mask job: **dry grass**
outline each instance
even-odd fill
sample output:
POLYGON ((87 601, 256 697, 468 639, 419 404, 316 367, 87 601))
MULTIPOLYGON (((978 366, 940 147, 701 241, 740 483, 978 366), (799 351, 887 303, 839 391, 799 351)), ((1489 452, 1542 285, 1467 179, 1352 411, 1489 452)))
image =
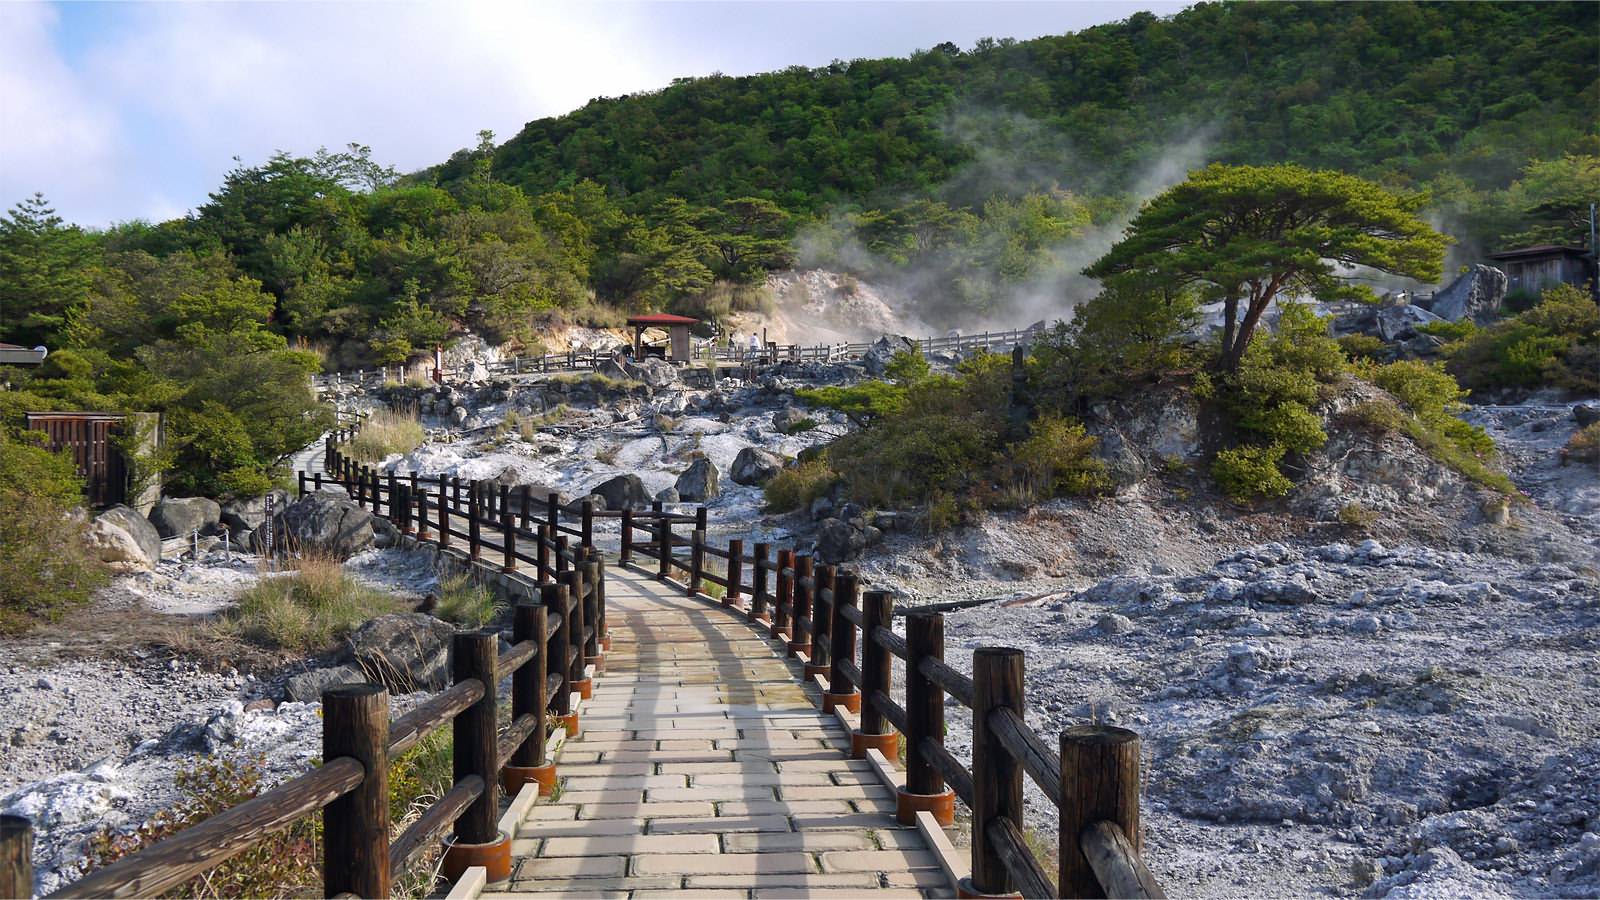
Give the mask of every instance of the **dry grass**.
POLYGON ((438 618, 466 628, 483 628, 492 623, 505 606, 497 600, 494 593, 479 585, 466 575, 456 575, 441 579, 437 605, 432 613, 438 618))
POLYGON ((365 622, 377 616, 405 610, 405 604, 397 598, 357 582, 344 571, 340 562, 332 558, 308 557, 295 561, 293 573, 267 577, 240 595, 236 606, 223 614, 214 627, 223 637, 234 637, 274 649, 308 654, 324 651, 365 622))
POLYGON ((1600 461, 1600 421, 1584 427, 1574 434, 1566 446, 1570 458, 1582 461, 1600 461))
POLYGON ((381 463, 390 455, 407 453, 417 448, 425 438, 425 432, 419 421, 415 408, 405 409, 384 409, 374 413, 366 419, 356 437, 349 443, 344 452, 349 457, 358 461, 371 464, 381 463))

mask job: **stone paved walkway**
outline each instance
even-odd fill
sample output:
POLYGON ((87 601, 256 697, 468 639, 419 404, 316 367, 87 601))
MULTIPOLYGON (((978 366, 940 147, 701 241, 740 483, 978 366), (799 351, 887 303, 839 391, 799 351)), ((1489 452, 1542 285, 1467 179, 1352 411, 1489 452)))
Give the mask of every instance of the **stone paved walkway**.
POLYGON ((557 761, 562 789, 533 808, 517 832, 511 892, 547 892, 587 897, 789 897, 816 894, 924 897, 950 895, 944 875, 917 830, 896 825, 892 793, 875 777, 868 762, 848 759, 848 736, 834 717, 821 715, 789 664, 740 616, 616 565, 607 571, 607 623, 614 645, 582 711, 580 736, 566 744, 557 761))

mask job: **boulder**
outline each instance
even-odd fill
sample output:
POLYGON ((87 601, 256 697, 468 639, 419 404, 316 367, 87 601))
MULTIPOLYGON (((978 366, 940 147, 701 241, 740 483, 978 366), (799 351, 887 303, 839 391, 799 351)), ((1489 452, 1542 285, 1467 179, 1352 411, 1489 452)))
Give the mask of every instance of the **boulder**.
POLYGON ((786 406, 773 413, 773 427, 778 431, 787 434, 793 433, 805 427, 809 423, 814 425, 815 421, 804 410, 791 406, 786 406))
MULTIPOLYGON (((307 495, 274 515, 272 526, 277 551, 281 552, 289 545, 301 551, 331 556, 343 560, 371 546, 374 542, 373 517, 367 510, 345 497, 325 491, 307 495)), ((253 535, 253 549, 260 553, 264 548, 264 529, 256 529, 253 535)))
MULTIPOLYGON (((221 506, 220 523, 228 527, 231 534, 235 535, 258 528, 266 519, 266 495, 231 500, 221 506)), ((288 493, 280 489, 274 489, 271 493, 274 511, 284 508, 289 502, 288 493)))
POLYGON ((863 355, 862 362, 868 374, 875 377, 882 376, 886 371, 889 362, 896 351, 898 342, 885 335, 874 342, 863 355))
POLYGON ((1475 265, 1446 288, 1434 294, 1429 308, 1434 315, 1451 322, 1469 318, 1481 323, 1497 317, 1508 288, 1508 277, 1503 270, 1480 264, 1475 265))
POLYGON ((96 518, 96 524, 102 521, 127 533, 139 548, 141 556, 153 567, 161 558, 161 536, 154 525, 144 516, 128 506, 119 504, 108 509, 96 518))
POLYGON ((154 563, 133 535, 112 521, 101 517, 92 521, 84 532, 84 542, 93 556, 108 565, 115 571, 121 573, 150 570, 154 563))
POLYGON ((669 486, 656 493, 654 500, 664 504, 672 504, 681 502, 681 496, 678 490, 674 487, 669 486))
POLYGON ((757 447, 746 447, 739 452, 731 467, 730 476, 735 483, 750 486, 761 486, 776 476, 783 466, 783 462, 781 458, 772 453, 757 447))
POLYGON ((663 388, 679 383, 679 374, 677 368, 671 363, 658 357, 648 357, 637 361, 626 367, 630 372, 630 376, 636 380, 641 381, 653 388, 663 388))
POLYGON ((1417 327, 1425 324, 1443 321, 1440 317, 1418 306, 1406 304, 1381 308, 1375 315, 1374 324, 1378 337, 1386 342, 1394 343, 1414 337, 1418 334, 1417 327))
POLYGON ((455 629, 450 624, 423 613, 398 613, 380 616, 367 622, 349 636, 349 640, 355 663, 366 680, 378 681, 394 693, 408 693, 420 690, 441 690, 449 685, 449 675, 447 661, 449 640, 455 629))
POLYGON ((1581 403, 1574 405, 1572 411, 1573 419, 1581 429, 1600 421, 1600 407, 1581 403))
POLYGON ((619 511, 625 509, 640 510, 650 508, 650 496, 638 475, 629 473, 614 477, 591 488, 589 492, 605 498, 605 509, 619 511))
POLYGON ((149 513, 149 519, 161 537, 187 536, 197 530, 203 533, 214 531, 220 521, 221 507, 214 501, 204 497, 170 498, 163 497, 149 513))
POLYGON ((675 485, 676 492, 683 501, 692 502, 707 502, 720 496, 719 473, 716 467, 709 458, 703 457, 694 461, 677 479, 675 485))
POLYGON ((1143 459, 1133 449, 1119 431, 1109 426, 1096 423, 1086 430, 1097 439, 1092 454, 1104 464, 1106 473, 1115 489, 1121 490, 1139 482, 1148 473, 1148 467, 1143 459))
POLYGON ((835 565, 856 558, 867 543, 864 534, 843 520, 836 518, 831 518, 824 521, 817 535, 815 551, 818 561, 826 564, 835 565))
POLYGON ((360 669, 350 665, 340 665, 332 667, 315 669, 295 675, 289 678, 285 686, 286 692, 290 700, 306 703, 320 702, 322 693, 327 688, 343 684, 366 682, 366 677, 360 669))

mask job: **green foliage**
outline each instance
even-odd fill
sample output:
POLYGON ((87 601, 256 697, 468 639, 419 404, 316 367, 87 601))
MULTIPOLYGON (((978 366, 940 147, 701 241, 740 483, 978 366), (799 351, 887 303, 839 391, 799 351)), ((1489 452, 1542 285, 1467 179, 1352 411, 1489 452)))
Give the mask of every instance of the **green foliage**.
POLYGON ((779 513, 808 508, 812 501, 828 492, 838 480, 838 476, 824 459, 804 460, 781 470, 763 487, 767 511, 779 513))
POLYGON ((1449 348, 1448 368, 1464 386, 1475 389, 1506 387, 1534 388, 1547 386, 1588 393, 1600 391, 1600 308, 1583 292, 1565 284, 1545 290, 1536 306, 1477 331, 1449 348))
POLYGON ((1595 462, 1600 461, 1600 423, 1592 423, 1575 432, 1566 445, 1567 453, 1571 459, 1588 462, 1595 462))
POLYGON ((106 578, 104 569, 88 552, 83 542, 84 521, 71 515, 74 507, 83 505, 82 483, 69 456, 46 451, 23 435, 14 437, 0 429, 0 544, 0 634, 20 633, 39 620, 53 620, 69 608, 84 604, 106 578))
POLYGON ((483 628, 492 623, 503 606, 499 604, 494 593, 484 588, 465 575, 457 575, 441 579, 438 594, 438 601, 433 613, 436 617, 465 628, 483 628))
POLYGON ((906 386, 883 381, 870 380, 848 387, 831 386, 798 389, 795 393, 796 398, 808 405, 834 409, 844 413, 855 423, 863 426, 900 412, 905 408, 908 391, 906 386))
POLYGON ((1052 414, 1043 416, 1030 423, 1030 437, 1011 446, 1009 455, 1016 488, 1031 501, 1040 501, 1062 495, 1087 495, 1104 489, 1107 485, 1103 464, 1091 455, 1097 440, 1088 434, 1080 423, 1052 414))
POLYGON ((1262 315, 1279 296, 1310 295, 1323 299, 1375 299, 1368 288, 1352 285, 1338 277, 1338 267, 1357 265, 1427 281, 1439 278, 1447 240, 1418 216, 1426 198, 1421 194, 1399 195, 1367 180, 1335 171, 1313 170, 1294 165, 1238 166, 1212 164, 1146 204, 1128 227, 1126 237, 1084 272, 1096 278, 1134 277, 1146 282, 1196 287, 1203 299, 1224 301, 1224 334, 1219 363, 1226 370, 1239 366, 1262 315))
POLYGON ((0 221, 0 293, 6 298, 0 305, 0 338, 29 348, 46 342, 66 324, 68 312, 87 298, 92 277, 86 263, 93 253, 93 238, 75 226, 66 226, 39 193, 15 205, 0 221))
POLYGON ((1119 395, 1131 384, 1159 379, 1163 375, 1188 366, 1190 353, 1185 335, 1198 319, 1197 305, 1192 291, 1176 291, 1126 278, 1111 280, 1097 297, 1074 308, 1071 323, 1059 323, 1034 347, 1041 393, 1057 408, 1069 408, 1080 398, 1097 398, 1119 395))
POLYGON ((898 351, 892 355, 885 368, 886 377, 902 383, 917 382, 931 375, 931 367, 917 346, 907 350, 898 351))
POLYGON ((1463 399, 1467 394, 1440 364, 1405 360, 1375 368, 1370 374, 1371 381, 1395 396, 1401 406, 1388 409, 1376 404, 1356 411, 1366 425, 1382 430, 1398 430, 1408 435, 1429 455, 1477 483, 1506 494, 1515 494, 1515 487, 1506 475, 1493 466, 1498 455, 1493 439, 1483 430, 1456 417, 1455 413, 1464 408, 1463 399))
POLYGON ((1338 344, 1349 360, 1377 360, 1384 354, 1386 347, 1385 343, 1378 337, 1365 334, 1350 334, 1338 338, 1338 344))
POLYGON ((346 455, 355 460, 371 464, 381 463, 391 455, 408 453, 420 446, 425 437, 425 431, 419 421, 415 410, 400 410, 386 407, 372 413, 362 422, 360 430, 345 449, 346 455))
POLYGON ((1363 532, 1369 530, 1378 520, 1378 513, 1367 508, 1357 500, 1342 504, 1338 511, 1337 519, 1341 525, 1363 532))
POLYGON ((1294 485, 1278 468, 1286 450, 1276 443, 1263 446, 1245 446, 1219 451, 1212 466, 1213 477, 1224 494, 1236 502, 1245 503, 1258 499, 1285 496, 1294 485))
POLYGON ((1438 337, 1447 342, 1469 339, 1477 332, 1477 326, 1471 318, 1464 318, 1456 322, 1444 321, 1430 322, 1417 326, 1415 330, 1428 335, 1438 337))
POLYGON ((221 634, 237 636, 266 647, 297 654, 310 654, 324 651, 365 622, 377 616, 403 610, 400 601, 385 592, 363 585, 345 573, 338 560, 309 557, 296 560, 294 573, 268 577, 239 595, 236 606, 227 611, 216 626, 221 634))

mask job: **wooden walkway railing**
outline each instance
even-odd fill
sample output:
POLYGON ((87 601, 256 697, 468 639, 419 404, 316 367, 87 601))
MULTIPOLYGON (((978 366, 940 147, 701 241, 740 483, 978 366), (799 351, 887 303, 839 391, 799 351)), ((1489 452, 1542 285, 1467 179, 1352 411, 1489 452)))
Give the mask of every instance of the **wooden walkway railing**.
MULTIPOLYGON (((1088 725, 1066 729, 1054 749, 1024 721, 1024 654, 1008 647, 976 649, 970 678, 945 663, 943 614, 911 610, 902 636, 893 629, 893 598, 883 590, 862 591, 857 574, 767 542, 710 544, 704 506, 689 516, 661 509, 605 511, 581 502, 577 524, 564 523, 556 495, 537 505, 527 492, 455 478, 383 475, 342 455, 357 427, 330 434, 322 459, 329 478, 413 540, 448 548, 459 538, 473 561, 497 552, 503 573, 526 571, 539 585, 540 601, 515 604, 511 649, 496 656, 496 631, 457 633, 450 646, 454 684, 422 706, 390 722, 387 693, 375 685, 342 686, 325 691, 324 765, 69 886, 53 896, 148 896, 176 887, 320 809, 325 823, 324 895, 386 896, 392 879, 453 825, 444 871, 453 878, 470 865, 486 865, 492 882, 509 876, 509 837, 497 830, 498 789, 537 783, 542 794, 555 786, 555 764, 547 758, 549 720, 578 733, 571 693, 590 694, 587 666, 601 664, 606 643, 604 556, 593 544, 595 518, 620 519, 619 564, 637 566, 636 557, 652 560, 659 579, 682 577, 688 594, 700 594, 707 582, 723 588, 722 604, 742 611, 803 664, 802 678, 821 687, 823 712, 846 710, 861 717, 850 738, 853 757, 896 756, 903 738, 907 773, 897 796, 897 817, 905 825, 928 813, 940 827, 953 825, 956 797, 971 810, 971 876, 961 889, 972 896, 1020 893, 1027 897, 1163 897, 1141 856, 1139 737, 1126 729, 1088 725), (454 786, 390 845, 386 779, 387 763, 446 722, 453 724, 454 786), (1022 792, 1025 776, 1058 808, 1058 869, 1054 882, 1027 846, 1022 792), (946 695, 972 712, 973 760, 969 770, 944 745, 946 695), (495 684, 512 672, 512 723, 502 734, 495 729, 495 684), (904 704, 894 700, 896 662, 904 680, 904 704)), ((0 821, 0 893, 28 894, 27 827, 0 821)), ((302 492, 323 486, 325 475, 300 473, 302 492)))
MULTIPOLYGON (((811 345, 769 343, 753 351, 745 347, 711 345, 709 356, 718 362, 736 365, 773 365, 786 361, 809 361, 828 362, 859 358, 873 347, 870 342, 845 342, 811 345)), ((491 375, 516 375, 541 373, 594 371, 613 358, 616 351, 588 349, 523 357, 514 357, 486 364, 484 368, 491 375)), ((1028 343, 1039 335, 1040 325, 1026 329, 911 339, 923 353, 1005 348, 1028 343)), ((313 376, 313 384, 319 388, 347 385, 359 386, 404 380, 405 366, 386 366, 313 376)), ((701 353, 696 360, 707 358, 701 353)))

